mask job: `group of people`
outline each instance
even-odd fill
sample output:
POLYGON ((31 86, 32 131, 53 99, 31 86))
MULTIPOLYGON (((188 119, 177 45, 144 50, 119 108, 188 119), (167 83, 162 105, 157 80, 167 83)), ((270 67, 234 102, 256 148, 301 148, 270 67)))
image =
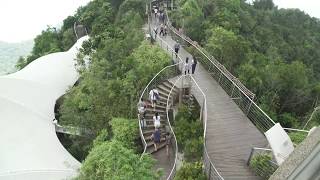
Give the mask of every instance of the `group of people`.
POLYGON ((186 59, 184 67, 184 74, 186 75, 187 73, 190 74, 190 70, 191 70, 191 74, 194 74, 197 64, 197 61, 195 57, 191 60, 191 64, 189 61, 189 57, 186 57, 186 59))
POLYGON ((164 23, 166 18, 165 15, 164 10, 159 8, 158 6, 153 6, 153 10, 154 16, 156 20, 159 20, 159 22, 164 23))
MULTIPOLYGON (((157 103, 157 102, 160 98, 158 90, 154 88, 155 89, 150 90, 149 95, 149 97, 150 103, 149 103, 142 98, 140 100, 137 105, 138 109, 138 116, 141 128, 144 129, 145 129, 147 125, 146 122, 146 110, 149 105, 151 105, 154 109, 157 103)), ((155 112, 155 113, 152 119, 153 119, 154 131, 151 136, 151 138, 152 140, 153 138, 155 151, 157 151, 160 143, 161 141, 161 129, 160 131, 161 123, 160 119, 161 120, 160 116, 158 112, 155 112)), ((170 133, 166 133, 165 135, 166 147, 167 151, 167 155, 169 155, 169 146, 171 137, 170 133)))

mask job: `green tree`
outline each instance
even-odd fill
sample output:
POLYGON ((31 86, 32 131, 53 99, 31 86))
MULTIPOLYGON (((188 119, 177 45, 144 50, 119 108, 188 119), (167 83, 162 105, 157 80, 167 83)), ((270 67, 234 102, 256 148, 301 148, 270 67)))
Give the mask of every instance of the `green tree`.
POLYGON ((81 167, 79 176, 75 179, 82 180, 88 180, 86 179, 95 180, 116 180, 127 179, 140 180, 157 179, 158 175, 153 169, 154 160, 148 155, 145 155, 140 161, 140 155, 134 154, 133 150, 129 149, 122 145, 122 142, 114 140, 109 142, 105 142, 93 148, 81 167))

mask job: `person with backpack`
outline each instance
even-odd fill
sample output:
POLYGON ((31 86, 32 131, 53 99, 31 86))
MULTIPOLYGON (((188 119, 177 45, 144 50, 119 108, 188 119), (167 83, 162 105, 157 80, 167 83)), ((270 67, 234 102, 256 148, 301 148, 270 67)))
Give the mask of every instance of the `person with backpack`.
POLYGON ((153 120, 155 129, 160 128, 161 124, 160 119, 160 115, 158 113, 157 111, 153 117, 153 120))
POLYGON ((192 74, 194 74, 197 64, 197 60, 195 56, 192 60, 192 74))
POLYGON ((174 46, 174 48, 176 55, 176 59, 178 57, 178 53, 180 48, 180 44, 178 43, 177 42, 174 46))
POLYGON ((151 140, 152 138, 154 142, 154 146, 156 152, 158 150, 158 146, 161 140, 161 133, 159 129, 157 127, 151 136, 151 140))
POLYGON ((149 97, 151 104, 151 105, 154 109, 157 102, 157 100, 161 99, 160 98, 158 90, 154 88, 155 89, 152 89, 149 93, 149 97))

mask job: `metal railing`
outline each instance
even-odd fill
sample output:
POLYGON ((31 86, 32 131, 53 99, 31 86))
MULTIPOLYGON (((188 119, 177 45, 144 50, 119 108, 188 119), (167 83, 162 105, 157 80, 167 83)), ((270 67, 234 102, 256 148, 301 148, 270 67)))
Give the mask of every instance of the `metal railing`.
POLYGON ((276 123, 253 101, 255 96, 250 90, 249 90, 236 78, 221 64, 212 56, 208 52, 193 41, 189 38, 181 33, 171 25, 171 21, 166 10, 167 18, 167 25, 172 35, 181 42, 185 42, 190 46, 186 47, 194 53, 190 53, 199 60, 203 66, 208 72, 219 84, 231 98, 247 116, 250 120, 261 132, 265 132, 271 128, 276 123))
MULTIPOLYGON (((171 56, 172 62, 173 60, 173 65, 170 65, 165 67, 156 74, 149 82, 141 94, 140 99, 144 97, 148 97, 148 93, 154 86, 159 84, 163 81, 180 74, 183 67, 183 62, 180 56, 175 57, 175 53, 173 49, 159 36, 158 37, 154 39, 156 40, 161 48, 166 49, 171 56)), ((172 92, 174 85, 170 91, 167 101, 167 118, 168 124, 173 135, 173 141, 171 141, 173 147, 175 152, 175 161, 173 166, 168 177, 166 178, 169 180, 173 179, 176 172, 176 165, 178 152, 178 148, 176 138, 169 119, 168 110, 168 106, 172 105, 173 104, 169 104, 170 96, 172 92)), ((147 145, 142 129, 140 122, 139 123, 139 132, 143 143, 144 149, 140 159, 141 160, 145 154, 147 149, 147 145)), ((148 18, 149 30, 151 38, 155 37, 156 36, 152 30, 151 28, 151 24, 150 17, 151 9, 149 9, 148 18)))
POLYGON ((249 166, 254 170, 256 175, 265 179, 267 179, 275 172, 278 167, 277 162, 276 164, 272 158, 272 149, 264 148, 253 147, 251 150, 250 155, 248 159, 247 164, 249 166), (256 160, 252 162, 250 161, 254 159, 256 160), (270 160, 269 158, 270 156, 270 160))
MULTIPOLYGON (((171 125, 169 117, 169 110, 173 104, 174 103, 169 103, 171 96, 171 94, 173 90, 176 85, 180 80, 180 79, 184 77, 184 74, 177 79, 171 88, 168 96, 167 101, 166 113, 169 126, 171 131, 174 138, 173 137, 174 142, 170 142, 172 143, 172 147, 174 147, 175 155, 175 159, 174 164, 171 170, 169 176, 168 174, 167 180, 171 180, 174 179, 176 172, 177 168, 178 150, 178 145, 176 140, 176 136, 171 125)), ((170 101, 173 102, 173 100, 170 101)))

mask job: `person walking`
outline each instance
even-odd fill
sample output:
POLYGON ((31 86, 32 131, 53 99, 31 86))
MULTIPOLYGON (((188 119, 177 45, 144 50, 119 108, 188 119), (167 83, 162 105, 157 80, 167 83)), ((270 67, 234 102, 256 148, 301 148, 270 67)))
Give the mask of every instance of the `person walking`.
POLYGON ((164 25, 162 23, 160 26, 160 32, 159 34, 161 37, 161 33, 163 37, 164 35, 164 25))
POLYGON ((164 28, 164 36, 167 36, 168 32, 167 25, 165 23, 164 28))
POLYGON ((151 105, 154 109, 157 102, 158 99, 159 101, 160 96, 159 98, 159 93, 157 89, 153 88, 155 89, 152 89, 149 93, 149 99, 151 103, 151 105))
POLYGON ((152 140, 153 138, 155 151, 159 150, 158 149, 158 146, 161 140, 161 133, 159 129, 157 128, 156 128, 151 137, 152 140))
POLYGON ((176 55, 176 59, 178 57, 178 53, 180 48, 180 44, 178 43, 177 42, 174 46, 174 48, 176 55))
POLYGON ((157 111, 153 117, 153 120, 155 129, 160 128, 161 124, 160 119, 160 115, 158 113, 157 111))
POLYGON ((147 107, 146 103, 145 103, 143 98, 141 98, 141 99, 138 103, 137 105, 138 109, 138 116, 140 123, 141 128, 144 129, 146 126, 145 115, 146 117, 146 107, 147 107))
POLYGON ((186 57, 185 66, 184 64, 184 68, 185 76, 187 73, 190 74, 190 70, 189 57, 186 57))
POLYGON ((192 74, 194 74, 197 64, 197 60, 195 56, 192 60, 192 74))

